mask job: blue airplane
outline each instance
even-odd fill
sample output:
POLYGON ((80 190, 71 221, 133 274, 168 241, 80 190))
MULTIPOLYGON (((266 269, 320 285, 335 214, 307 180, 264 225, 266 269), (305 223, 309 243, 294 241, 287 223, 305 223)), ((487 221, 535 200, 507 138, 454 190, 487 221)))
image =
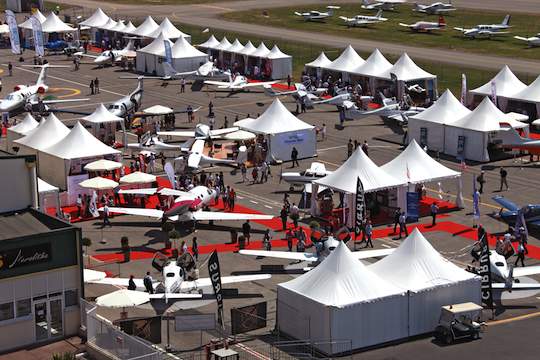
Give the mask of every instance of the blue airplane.
POLYGON ((60 40, 57 40, 53 41, 49 41, 46 45, 45 43, 45 48, 50 51, 63 51, 68 45, 66 41, 60 40))
POLYGON ((498 214, 499 217, 506 223, 512 226, 515 226, 517 217, 520 212, 523 212, 523 216, 526 223, 529 227, 531 225, 536 227, 540 227, 540 204, 530 204, 520 207, 513 202, 502 196, 498 195, 491 198, 502 207, 498 214))

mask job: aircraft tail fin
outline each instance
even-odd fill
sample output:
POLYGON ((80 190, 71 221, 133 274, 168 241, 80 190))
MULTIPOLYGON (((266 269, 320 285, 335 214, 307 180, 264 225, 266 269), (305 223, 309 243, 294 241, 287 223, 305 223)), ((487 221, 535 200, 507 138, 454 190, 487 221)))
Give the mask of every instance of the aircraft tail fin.
POLYGON ((375 16, 377 18, 381 18, 383 13, 383 11, 384 10, 380 9, 375 16))
POLYGON ((509 26, 510 22, 511 15, 509 14, 507 14, 501 24, 501 25, 508 26, 509 26))
POLYGON ((43 65, 37 80, 36 85, 42 85, 46 84, 47 78, 47 73, 48 67, 47 65, 43 65))
POLYGON ((505 287, 507 290, 511 290, 514 282, 514 274, 513 276, 514 269, 514 265, 512 264, 508 264, 509 270, 508 276, 506 279, 505 283, 505 287))
POLYGON ((246 162, 247 160, 247 150, 246 146, 240 146, 238 152, 238 154, 235 160, 235 162, 239 165, 246 162))
POLYGON ((280 94, 276 92, 271 85, 263 85, 263 87, 265 95, 270 96, 277 96, 280 94))
POLYGON ((123 50, 126 51, 135 51, 134 40, 132 39, 130 39, 128 43, 124 48, 123 50))
POLYGON ((440 15, 442 16, 439 16, 439 18, 438 23, 440 27, 444 27, 446 26, 446 22, 444 16, 440 15))

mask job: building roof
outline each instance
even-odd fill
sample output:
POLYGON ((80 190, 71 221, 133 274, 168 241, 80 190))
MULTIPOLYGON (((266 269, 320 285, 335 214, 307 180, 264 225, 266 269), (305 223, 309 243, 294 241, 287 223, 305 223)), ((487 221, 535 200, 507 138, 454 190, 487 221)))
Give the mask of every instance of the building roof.
POLYGON ((52 230, 64 228, 73 228, 73 226, 67 223, 57 219, 33 209, 28 209, 16 212, 4 214, 0 215, 0 227, 3 231, 0 231, 0 240, 8 240, 28 236, 46 233, 48 233, 52 230))
POLYGON ((435 102, 435 103, 425 110, 413 116, 409 116, 409 121, 417 119, 441 124, 449 124, 469 114, 471 111, 462 104, 452 93, 448 88, 435 102))
POLYGON ((472 93, 478 95, 484 95, 488 96, 492 94, 492 83, 495 83, 495 87, 496 95, 499 96, 510 97, 515 94, 525 89, 527 85, 520 81, 514 73, 510 69, 506 64, 492 79, 485 84, 477 88, 470 91, 472 93))
POLYGON ((332 61, 328 59, 328 58, 324 52, 321 52, 319 56, 314 60, 310 62, 305 64, 305 66, 309 67, 313 67, 318 68, 328 66, 332 61))

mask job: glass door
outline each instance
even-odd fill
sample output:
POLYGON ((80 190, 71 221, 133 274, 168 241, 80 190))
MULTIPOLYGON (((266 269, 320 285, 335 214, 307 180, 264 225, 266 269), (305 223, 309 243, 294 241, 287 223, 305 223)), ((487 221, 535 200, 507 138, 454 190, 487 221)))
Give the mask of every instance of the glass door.
POLYGON ((47 304, 46 300, 41 302, 34 302, 35 333, 36 342, 37 341, 47 340, 49 338, 48 331, 48 321, 47 304))
POLYGON ((50 334, 49 336, 52 338, 59 337, 63 336, 63 312, 62 299, 58 298, 49 300, 50 320, 49 322, 50 334))

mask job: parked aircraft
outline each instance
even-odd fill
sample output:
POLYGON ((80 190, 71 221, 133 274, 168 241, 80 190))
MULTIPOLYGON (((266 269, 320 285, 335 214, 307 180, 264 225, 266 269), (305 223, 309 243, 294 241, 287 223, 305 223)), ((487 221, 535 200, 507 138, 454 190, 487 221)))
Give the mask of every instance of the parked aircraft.
POLYGON ((429 32, 437 30, 443 30, 446 28, 446 24, 445 20, 443 16, 439 16, 439 18, 438 22, 419 21, 413 24, 409 24, 399 23, 400 26, 409 28, 413 31, 418 32, 429 32))
POLYGON ((526 151, 530 154, 540 155, 540 140, 536 140, 520 136, 518 132, 513 128, 508 128, 498 133, 497 139, 503 140, 502 141, 501 147, 514 150, 526 151))
MULTIPOLYGON (((236 213, 206 211, 202 209, 208 206, 216 200, 217 194, 215 190, 202 186, 197 186, 188 191, 183 191, 166 188, 151 188, 120 190, 119 194, 133 194, 148 195, 159 194, 165 196, 176 196, 174 203, 170 208, 166 210, 135 208, 109 207, 109 212, 115 213, 149 217, 162 220, 164 223, 167 219, 177 222, 205 221, 227 221, 250 220, 269 220, 274 217, 270 215, 248 214, 236 213)), ((103 207, 98 210, 103 212, 103 207)))
POLYGON ((540 46, 540 34, 539 32, 536 36, 525 38, 527 37, 515 36, 514 37, 514 38, 519 40, 527 42, 528 46, 532 47, 536 47, 540 46))
POLYGON ((295 185, 302 185, 309 184, 313 181, 326 176, 332 173, 332 171, 326 170, 325 165, 321 163, 317 162, 312 162, 309 168, 300 172, 290 172, 280 173, 280 178, 279 182, 281 183, 282 180, 291 185, 291 191, 295 185))
POLYGON ((356 120, 370 115, 379 116, 385 118, 391 118, 400 122, 405 121, 408 116, 415 115, 426 109, 422 107, 412 107, 401 104, 394 98, 386 98, 381 92, 380 94, 382 101, 382 106, 373 110, 360 110, 353 102, 345 102, 343 108, 346 121, 347 120, 356 120))
POLYGON ((76 56, 94 58, 93 63, 99 66, 104 66, 108 64, 113 65, 116 63, 120 62, 125 58, 135 58, 136 56, 135 47, 132 39, 124 48, 120 50, 112 49, 114 50, 106 50, 98 55, 93 55, 82 52, 79 52, 72 54, 76 56))
POLYGON ((277 81, 261 82, 248 82, 248 79, 245 77, 240 75, 234 76, 234 80, 229 73, 228 76, 228 82, 220 81, 205 80, 203 84, 214 86, 218 89, 222 89, 229 90, 233 92, 241 91, 246 89, 268 85, 271 85, 277 83, 277 81))
POLYGON ((507 34, 510 32, 504 31, 510 28, 510 16, 508 13, 500 24, 480 25, 476 25, 475 27, 471 28, 454 27, 454 29, 462 32, 464 36, 472 38, 476 38, 489 37, 507 34))
POLYGON ((406 0, 377 0, 371 4, 369 0, 363 0, 363 5, 361 6, 363 9, 372 10, 384 10, 395 11, 397 7, 397 5, 402 4, 406 2, 406 0))
POLYGON ((443 14, 457 10, 453 5, 450 0, 449 3, 437 2, 428 5, 424 5, 416 3, 414 4, 413 11, 425 13, 433 15, 439 15, 443 14))
POLYGON ((294 12, 295 15, 303 17, 305 21, 323 21, 327 18, 333 16, 334 10, 339 9, 341 8, 338 6, 327 6, 328 11, 327 12, 323 12, 315 10, 310 11, 301 13, 299 12, 294 12))
POLYGON ((138 110, 142 103, 143 89, 143 77, 138 77, 138 83, 136 88, 129 94, 114 102, 107 107, 108 111, 119 117, 125 117, 129 114, 138 111, 138 110))
POLYGON ((536 227, 540 226, 540 205, 536 204, 530 204, 520 207, 513 202, 502 196, 498 195, 492 198, 495 202, 501 205, 501 209, 497 215, 506 223, 510 225, 515 225, 517 217, 522 213, 525 221, 528 226, 531 225, 536 227))
POLYGON ((389 19, 381 17, 384 10, 380 9, 375 16, 357 15, 351 18, 343 16, 338 17, 344 21, 348 27, 365 26, 381 22, 387 21, 389 19))
POLYGON ((86 101, 90 99, 73 99, 51 100, 41 100, 40 96, 44 94, 49 90, 49 86, 47 84, 47 72, 49 68, 70 67, 68 66, 52 65, 48 64, 44 65, 28 65, 32 67, 42 68, 36 82, 34 85, 19 85, 15 86, 14 91, 6 95, 4 99, 0 100, 0 112, 7 112, 12 113, 26 110, 30 107, 44 107, 37 110, 44 112, 48 110, 48 105, 73 102, 86 101))

